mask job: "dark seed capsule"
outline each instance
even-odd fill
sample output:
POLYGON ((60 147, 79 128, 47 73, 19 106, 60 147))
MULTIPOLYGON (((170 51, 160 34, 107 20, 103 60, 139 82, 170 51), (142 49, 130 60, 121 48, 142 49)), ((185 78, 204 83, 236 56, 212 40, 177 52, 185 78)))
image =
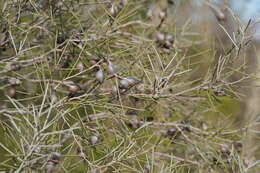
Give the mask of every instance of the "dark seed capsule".
POLYGON ((229 155, 230 153, 230 151, 228 145, 224 144, 221 146, 220 153, 221 151, 221 153, 229 155))
POLYGON ((167 0, 168 4, 173 5, 174 5, 174 0, 167 0))
POLYGON ((137 111, 133 110, 127 110, 125 114, 128 115, 137 115, 138 114, 137 111))
POLYGON ((171 128, 167 130, 166 135, 170 137, 171 137, 177 134, 178 130, 179 129, 173 128, 171 128))
POLYGON ((243 151, 242 150, 242 148, 243 146, 241 142, 233 142, 233 145, 235 149, 239 152, 243 151))
POLYGON ((61 44, 65 42, 67 38, 67 36, 63 35, 59 35, 57 38, 57 44, 61 44))
POLYGON ((224 89, 222 88, 218 88, 214 90, 214 94, 217 96, 225 96, 226 95, 224 89))
POLYGON ((59 161, 61 158, 61 154, 57 152, 53 152, 52 154, 51 152, 51 157, 50 158, 51 160, 55 160, 59 161))
POLYGON ((146 121, 150 122, 153 121, 154 121, 154 117, 150 116, 148 116, 147 118, 146 116, 146 121))
POLYGON ((84 159, 85 157, 86 159, 86 150, 79 148, 77 150, 77 154, 79 157, 84 159))

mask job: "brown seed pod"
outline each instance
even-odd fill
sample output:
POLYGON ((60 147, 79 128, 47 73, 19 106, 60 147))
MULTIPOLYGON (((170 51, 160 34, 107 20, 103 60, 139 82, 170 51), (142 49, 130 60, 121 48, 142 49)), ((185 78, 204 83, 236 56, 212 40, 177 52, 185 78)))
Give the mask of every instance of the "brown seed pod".
POLYGON ((96 56, 94 56, 90 58, 90 63, 93 65, 97 64, 100 60, 100 58, 96 56))
POLYGON ((165 40, 172 44, 174 43, 174 36, 172 34, 168 34, 165 36, 165 40))
POLYGON ((79 86, 77 85, 72 81, 67 81, 63 83, 65 84, 64 85, 68 87, 68 91, 71 93, 75 93, 79 90, 79 86))
POLYGON ((16 98, 16 87, 14 86, 10 86, 12 87, 9 87, 7 91, 7 95, 12 98, 16 98))
POLYGON ((131 126, 133 129, 137 129, 137 128, 141 127, 142 124, 141 123, 138 119, 136 115, 133 115, 131 118, 131 126))
POLYGON ((122 78, 124 79, 120 80, 119 84, 119 88, 122 89, 127 89, 136 85, 140 83, 141 81, 138 79, 134 77, 128 77, 126 78, 122 78))
POLYGON ((104 78, 105 78, 103 69, 101 67, 96 73, 95 78, 96 76, 96 79, 100 84, 104 82, 104 78))
POLYGON ((73 93, 77 92, 79 90, 78 86, 74 85, 70 85, 69 87, 69 91, 73 93))
POLYGON ((76 66, 77 70, 80 72, 84 71, 84 67, 85 68, 83 63, 81 62, 79 62, 76 66))
POLYGON ((53 152, 52 154, 51 152, 50 160, 55 160, 59 161, 61 158, 61 154, 57 152, 53 152))
POLYGON ((128 89, 130 86, 129 81, 125 78, 121 80, 120 80, 119 84, 119 88, 122 89, 128 89))
POLYGON ((112 75, 116 74, 119 70, 119 68, 115 65, 113 63, 109 62, 108 65, 108 73, 112 75))
POLYGON ((220 152, 227 155, 230 155, 230 150, 228 145, 227 144, 223 144, 222 146, 221 144, 220 152))
POLYGON ((130 86, 133 86, 139 84, 141 81, 138 79, 134 77, 129 77, 125 78, 129 81, 130 86))
POLYGON ((165 34, 161 32, 157 32, 156 35, 156 39, 159 43, 163 43, 165 40, 165 34))

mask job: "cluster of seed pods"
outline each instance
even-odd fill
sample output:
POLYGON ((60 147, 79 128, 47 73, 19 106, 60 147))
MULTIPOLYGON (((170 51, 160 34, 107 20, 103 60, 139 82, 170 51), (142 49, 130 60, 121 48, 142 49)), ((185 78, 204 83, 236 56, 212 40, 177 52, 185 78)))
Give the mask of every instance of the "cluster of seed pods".
POLYGON ((108 9, 110 18, 109 23, 111 25, 113 24, 114 20, 114 19, 118 14, 126 5, 128 2, 128 0, 121 0, 119 4, 117 5, 116 5, 112 3, 108 3, 108 9))
POLYGON ((110 78, 113 77, 117 78, 119 80, 119 84, 118 88, 122 90, 127 90, 136 85, 140 83, 141 81, 135 77, 130 77, 132 76, 127 77, 123 77, 118 74, 118 73, 120 70, 120 69, 117 65, 113 64, 110 60, 106 60, 106 62, 104 63, 98 63, 102 61, 100 58, 96 57, 92 57, 90 61, 91 61, 92 64, 97 66, 98 70, 96 71, 95 78, 98 83, 101 84, 104 82, 105 78, 105 72, 107 72, 110 76, 110 78), (106 68, 106 70, 103 69, 106 68))

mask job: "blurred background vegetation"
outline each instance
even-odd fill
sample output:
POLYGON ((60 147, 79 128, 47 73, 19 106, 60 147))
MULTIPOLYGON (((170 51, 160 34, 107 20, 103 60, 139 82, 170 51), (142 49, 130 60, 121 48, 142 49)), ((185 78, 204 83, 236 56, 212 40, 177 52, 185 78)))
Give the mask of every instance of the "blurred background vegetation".
MULTIPOLYGON (((249 87, 247 82, 242 87, 241 83, 256 76, 241 72, 244 65, 232 66, 240 50, 236 49, 230 44, 222 44, 226 49, 222 56, 215 58, 219 51, 219 44, 215 39, 211 39, 192 29, 191 24, 185 20, 178 23, 176 13, 170 13, 175 8, 180 8, 189 1, 183 1, 177 5, 172 1, 128 0, 109 1, 103 0, 36 0, 0 0, 0 156, 0 170, 7 172, 61 172, 89 172, 94 173, 103 172, 146 173, 197 172, 257 172, 259 168, 259 152, 255 157, 249 158, 243 157, 243 138, 246 134, 248 127, 255 125, 247 122, 240 123, 241 102, 246 94, 238 88, 249 87), (228 80, 236 73, 240 73, 239 77, 232 81, 228 80)), ((242 49, 248 45, 249 40, 242 40, 238 44, 242 49)))

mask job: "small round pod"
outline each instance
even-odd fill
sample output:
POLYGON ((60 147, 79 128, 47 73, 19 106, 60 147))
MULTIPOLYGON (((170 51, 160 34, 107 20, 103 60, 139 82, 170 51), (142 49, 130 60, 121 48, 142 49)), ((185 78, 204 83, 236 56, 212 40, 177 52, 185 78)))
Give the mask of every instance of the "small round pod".
POLYGON ((108 64, 108 73, 112 75, 116 74, 119 70, 119 68, 115 65, 109 61, 108 64))
POLYGON ((128 89, 140 83, 141 81, 138 79, 134 77, 128 77, 121 79, 119 83, 119 88, 122 89, 128 89))
POLYGON ((116 16, 119 10, 118 9, 115 5, 112 4, 111 8, 109 10, 110 15, 114 17, 116 16))
POLYGON ((139 129, 137 128, 141 127, 142 123, 139 121, 137 116, 135 115, 133 115, 130 120, 131 122, 131 127, 134 129, 139 129))
POLYGON ((226 144, 222 144, 220 150, 220 152, 226 155, 230 155, 230 153, 231 153, 228 145, 226 144))
POLYGON ((235 148, 237 152, 241 152, 242 150, 243 144, 242 143, 238 141, 234 141, 232 144, 234 148, 235 148))
POLYGON ((85 68, 84 64, 81 62, 80 62, 76 65, 76 69, 80 72, 83 72, 85 68))
POLYGON ((165 34, 161 32, 157 32, 155 36, 158 43, 162 44, 163 42, 164 44, 165 38, 165 34))
POLYGON ((89 142, 92 143, 90 144, 94 146, 95 145, 99 143, 100 142, 100 138, 99 134, 92 134, 90 137, 89 142))
POLYGON ((71 93, 75 93, 79 90, 79 86, 77 85, 72 81, 67 81, 63 83, 65 84, 63 85, 67 86, 69 92, 71 93))
POLYGON ((130 85, 129 81, 125 78, 119 81, 119 89, 127 89, 131 86, 130 85))
POLYGON ((96 79, 100 84, 104 82, 105 77, 104 70, 102 68, 98 68, 100 69, 96 72, 95 78, 96 76, 96 79))
POLYGON ((165 37, 165 43, 163 45, 164 48, 169 49, 173 47, 174 39, 173 35, 169 34, 168 33, 165 37))
POLYGON ((90 63, 93 65, 97 64, 100 60, 101 59, 97 56, 94 56, 90 58, 90 63))
POLYGON ((17 95, 16 88, 13 84, 13 86, 10 86, 7 90, 7 95, 11 98, 16 98, 17 95))
POLYGON ((165 36, 165 40, 172 44, 174 43, 174 36, 172 34, 168 34, 165 36))

